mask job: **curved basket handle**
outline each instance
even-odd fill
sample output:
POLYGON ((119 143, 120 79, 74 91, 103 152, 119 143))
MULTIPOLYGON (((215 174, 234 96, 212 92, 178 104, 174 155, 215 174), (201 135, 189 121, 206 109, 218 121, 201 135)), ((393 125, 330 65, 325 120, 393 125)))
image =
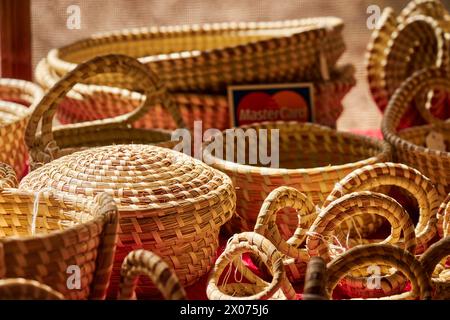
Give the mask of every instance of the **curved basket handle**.
POLYGON ((208 281, 207 290, 207 295, 210 300, 266 300, 271 298, 281 290, 285 298, 290 300, 295 299, 295 292, 291 284, 287 279, 283 263, 282 256, 271 242, 261 235, 253 232, 245 232, 240 234, 235 234, 230 240, 224 251, 217 259, 208 281), (236 297, 223 292, 219 288, 219 281, 225 269, 231 262, 243 278, 251 282, 256 286, 265 288, 257 293, 246 297, 236 297), (236 263, 235 259, 240 257, 245 253, 250 253, 256 255, 269 269, 273 277, 272 282, 268 283, 261 279, 241 263, 236 263))
POLYGON ((9 188, 17 188, 18 186, 18 180, 15 172, 13 168, 7 164, 3 163, 0 163, 0 189, 9 188))
POLYGON ((370 244, 355 247, 346 252, 331 262, 327 266, 329 275, 326 290, 327 298, 330 298, 334 289, 338 283, 346 274, 352 270, 371 265, 390 265, 396 268, 406 275, 411 281, 412 285, 412 291, 397 295, 380 298, 383 299, 413 299, 418 296, 422 299, 430 299, 431 295, 431 289, 430 280, 421 263, 410 253, 398 247, 385 244, 370 244))
POLYGON ((187 296, 176 275, 162 259, 154 253, 141 249, 130 252, 125 259, 122 265, 121 272, 121 281, 120 283, 118 299, 125 300, 136 299, 135 290, 137 285, 137 281, 140 275, 144 275, 150 278, 166 300, 185 300, 187 296))
POLYGON ((280 252, 290 257, 304 261, 308 261, 309 257, 304 249, 299 249, 298 246, 302 244, 306 237, 306 231, 311 225, 317 215, 314 204, 307 198, 307 196, 296 189, 291 187, 279 187, 270 193, 263 203, 256 221, 254 231, 255 232, 264 236, 270 240, 280 252), (281 235, 276 220, 278 210, 288 207, 296 209, 298 213, 298 225, 293 235, 286 242, 281 235))
POLYGON ((416 198, 420 212, 419 220, 415 229, 417 244, 416 252, 419 253, 423 252, 435 235, 437 230, 437 219, 436 215, 440 202, 440 198, 435 188, 429 179, 423 175, 417 170, 406 165, 386 162, 369 165, 354 171, 337 183, 332 191, 325 201, 323 207, 327 206, 333 201, 347 194, 358 191, 369 190, 373 190, 381 186, 397 186, 407 191, 416 198))
POLYGON ((444 6, 440 0, 414 0, 409 2, 405 8, 400 13, 398 18, 400 22, 405 20, 414 15, 423 15, 432 17, 436 19, 442 19, 448 14, 444 6))
POLYGON ((305 278, 304 291, 303 296, 303 300, 326 300, 326 285, 328 281, 328 273, 325 262, 322 258, 318 257, 312 257, 307 266, 305 278))
POLYGON ((64 300, 64 296, 60 293, 54 290, 50 287, 37 281, 33 280, 26 279, 20 278, 13 278, 7 279, 0 280, 0 296, 2 300, 64 300))
POLYGON ((438 228, 439 236, 442 237, 450 236, 450 194, 448 194, 446 198, 444 200, 439 207, 437 214, 438 224, 438 228))
POLYGON ((447 236, 430 246, 426 252, 420 257, 420 261, 424 267, 427 275, 431 277, 437 265, 441 260, 450 255, 450 236, 447 236))
POLYGON ((107 55, 97 57, 79 65, 63 77, 49 90, 41 101, 34 109, 31 115, 25 134, 25 141, 33 158, 38 161, 42 159, 47 159, 49 155, 53 158, 53 154, 58 148, 53 136, 53 119, 58 105, 67 93, 78 83, 100 73, 121 73, 131 81, 136 89, 143 92, 146 97, 145 102, 129 113, 117 116, 113 118, 109 119, 98 120, 77 124, 77 128, 89 127, 92 128, 126 128, 146 114, 156 102, 155 100, 161 100, 173 117, 178 127, 185 127, 178 109, 171 100, 164 87, 161 81, 156 74, 135 59, 124 55, 107 55), (38 125, 42 118, 42 133, 39 140, 36 136, 38 125))
POLYGON ((331 256, 328 241, 334 237, 339 240, 341 247, 346 238, 341 235, 336 237, 336 232, 343 232, 337 227, 347 219, 358 215, 367 213, 379 215, 388 220, 391 225, 391 235, 381 243, 396 243, 400 242, 401 235, 404 234, 404 243, 403 247, 410 252, 414 252, 416 245, 416 240, 413 223, 408 214, 399 203, 390 197, 379 193, 371 192, 355 192, 338 198, 323 209, 310 229, 307 241, 307 248, 310 256, 320 256, 327 262, 331 260, 331 256))
MULTIPOLYGON (((404 82, 402 84, 395 92, 390 100, 382 121, 382 131, 386 140, 391 142, 392 140, 396 139, 397 128, 403 116, 413 100, 419 93, 427 92, 436 89, 450 91, 450 79, 448 76, 447 71, 440 68, 433 67, 424 69, 415 73, 404 82)), ((417 106, 423 118, 432 124, 440 125, 445 124, 445 121, 434 117, 425 106, 421 104, 417 106)))

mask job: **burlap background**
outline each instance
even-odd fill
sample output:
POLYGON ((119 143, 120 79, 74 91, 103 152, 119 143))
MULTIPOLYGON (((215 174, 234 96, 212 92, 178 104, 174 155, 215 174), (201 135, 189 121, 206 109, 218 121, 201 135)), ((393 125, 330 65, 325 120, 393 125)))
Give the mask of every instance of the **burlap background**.
MULTIPOLYGON (((50 48, 61 46, 94 33, 125 28, 158 25, 183 24, 231 21, 261 21, 332 15, 343 18, 346 24, 345 34, 348 50, 341 62, 351 62, 356 66, 358 85, 344 100, 345 110, 338 124, 341 129, 357 128, 362 129, 373 129, 379 127, 381 116, 371 100, 368 90, 364 65, 364 55, 371 31, 367 26, 368 13, 367 8, 371 5, 377 5, 381 8, 392 6, 398 11, 409 2, 404 0, 250 0, 79 0, 32 0, 33 56, 34 64, 46 54, 50 48), (71 5, 78 5, 81 10, 81 30, 69 30, 66 26, 68 16, 67 9, 71 5)), ((450 0, 445 0, 448 8, 450 0)))

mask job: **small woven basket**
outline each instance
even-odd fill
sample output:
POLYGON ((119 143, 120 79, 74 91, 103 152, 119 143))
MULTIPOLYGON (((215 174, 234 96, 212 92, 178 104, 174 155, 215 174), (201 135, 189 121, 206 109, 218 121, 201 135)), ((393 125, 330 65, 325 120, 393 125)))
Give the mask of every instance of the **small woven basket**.
POLYGON ((118 225, 117 209, 111 197, 103 193, 89 200, 80 197, 66 196, 59 195, 50 191, 42 191, 37 193, 16 189, 17 182, 15 174, 11 167, 3 164, 0 167, 0 212, 2 223, 0 230, 0 278, 24 278, 30 280, 35 280, 52 288, 68 299, 101 299, 105 298, 113 263, 113 259, 117 237, 118 225), (79 286, 75 283, 73 288, 69 287, 71 272, 79 267, 79 286))
MULTIPOLYGON (((219 92, 224 90, 228 84, 286 82, 302 77, 305 81, 325 79, 328 67, 333 67, 345 49, 342 33, 343 24, 340 19, 332 17, 286 21, 249 23, 229 23, 206 25, 178 26, 122 31, 96 35, 61 48, 50 51, 47 57, 48 65, 60 76, 74 69, 76 65, 96 56, 114 53, 123 54, 138 58, 163 79, 171 92, 219 92)), ((99 83, 115 87, 134 89, 133 84, 128 83, 125 79, 111 75, 99 75, 83 83, 94 84, 99 83)))
MULTIPOLYGON (((385 282, 384 278, 380 279, 381 290, 387 290, 386 295, 378 299, 394 300, 413 299, 419 298, 422 299, 430 299, 431 295, 431 288, 430 279, 425 270, 423 265, 415 258, 413 254, 398 247, 387 244, 367 244, 354 247, 327 264, 328 280, 326 287, 326 294, 328 299, 331 298, 333 291, 341 279, 352 270, 363 269, 364 267, 383 266, 389 265, 396 268, 406 276, 411 282, 412 290, 400 294, 390 295, 391 291, 390 284, 385 282)), ((371 282, 369 278, 365 278, 365 287, 377 286, 371 282)))
POLYGON ((135 292, 139 276, 146 276, 153 282, 166 300, 185 300, 187 296, 176 275, 164 261, 158 256, 150 251, 142 250, 136 250, 129 253, 122 264, 121 273, 121 278, 118 298, 121 300, 132 300, 136 299, 136 294, 135 292))
MULTIPOLYGON (((146 143, 153 144, 170 140, 172 135, 169 131, 154 129, 140 129, 132 128, 132 124, 139 120, 143 116, 152 112, 152 106, 159 103, 165 106, 179 128, 184 126, 179 111, 165 91, 164 87, 156 75, 135 59, 120 55, 110 55, 95 58, 80 65, 67 74, 48 91, 45 96, 32 112, 26 132, 25 140, 29 149, 33 167, 38 166, 82 148, 120 143, 146 143), (99 74, 118 74, 141 89, 142 93, 140 104, 137 108, 127 113, 113 118, 68 125, 53 130, 53 118, 59 103, 67 93, 81 81, 88 79, 99 74), (38 126, 42 120, 41 135, 36 134, 38 126)), ((121 94, 120 89, 113 89, 116 94, 121 94)))
POLYGON ((208 280, 207 295, 210 300, 265 300, 269 299, 282 300, 292 300, 296 297, 295 292, 291 284, 287 279, 283 265, 281 255, 270 241, 258 234, 249 232, 239 234, 235 234, 229 241, 224 251, 217 260, 208 280), (264 280, 243 264, 242 257, 246 252, 256 256, 262 262, 263 262, 271 274, 272 280, 268 282, 264 280), (234 275, 234 281, 229 282, 232 272, 234 275), (226 268, 228 273, 223 275, 226 268))
POLYGON ((0 162, 5 163, 13 167, 20 179, 28 168, 26 162, 28 156, 24 139, 25 129, 30 113, 27 107, 34 108, 43 96, 43 92, 38 86, 26 81, 11 79, 0 79, 0 143, 2 147, 0 154, 0 162))
POLYGON ((430 178, 440 194, 442 200, 450 191, 450 172, 448 169, 450 166, 450 126, 447 122, 438 119, 431 114, 425 103, 416 105, 423 118, 428 121, 428 125, 417 126, 402 130, 397 130, 400 120, 404 114, 412 99, 420 94, 425 93, 429 90, 438 89, 449 91, 450 85, 450 79, 444 70, 433 68, 429 68, 418 72, 403 83, 395 93, 390 101, 382 123, 382 130, 384 138, 393 146, 396 161, 404 163, 417 169, 425 175, 430 178), (436 136, 431 142, 429 138, 436 136))
MULTIPOLYGON (((220 135, 213 136, 210 142, 204 145, 203 158, 205 162, 226 173, 230 176, 236 188, 237 198, 237 213, 239 217, 233 221, 234 230, 253 230, 260 209, 264 201, 273 190, 281 186, 288 186, 305 193, 309 201, 316 205, 320 206, 337 182, 354 170, 368 164, 386 161, 390 159, 390 147, 385 142, 344 132, 338 132, 329 128, 309 123, 283 122, 267 122, 226 130, 220 135), (269 150, 259 150, 269 155, 273 147, 272 159, 279 155, 279 168, 263 166, 258 158, 258 150, 253 150, 258 143, 258 139, 262 146, 267 145, 269 150), (222 139, 227 149, 234 150, 233 159, 220 155, 214 147, 216 139, 222 139), (235 143, 234 137, 246 136, 245 143, 235 143), (256 161, 250 160, 256 157, 256 161)), ((297 225, 297 216, 293 210, 288 210, 279 223, 283 234, 289 237, 297 225)), ((224 149, 223 155, 229 153, 224 149)))
POLYGON ((446 237, 435 243, 421 256, 420 260, 423 265, 428 276, 431 277, 433 289, 433 299, 450 300, 450 275, 448 266, 446 265, 447 259, 450 254, 450 237, 447 233, 446 237))
MULTIPOLYGON (((141 103, 142 96, 139 92, 123 89, 119 91, 110 87, 78 84, 66 97, 61 103, 57 112, 57 118, 63 124, 83 122, 112 117, 132 111, 141 103)), ((214 128, 222 130, 230 127, 230 121, 228 99, 225 94, 198 93, 188 92, 171 92, 170 96, 180 109, 181 116, 189 129, 193 128, 194 121, 202 121, 203 130, 214 128)), ((342 101, 344 97, 356 83, 354 76, 354 67, 350 65, 330 69, 330 79, 314 81, 314 109, 316 122, 334 128, 337 120, 343 110, 342 101)), ((152 112, 132 125, 138 128, 158 128, 173 129, 178 127, 168 112, 162 105, 155 105, 152 112)), ((37 81, 45 88, 51 88, 60 78, 50 68, 45 59, 38 64, 36 71, 37 81)), ((304 79, 298 78, 294 82, 304 82, 304 79)))
MULTIPOLYGON (((219 243, 219 228, 231 218, 235 210, 235 193, 231 181, 226 175, 187 155, 165 148, 148 145, 131 144, 107 146, 87 149, 57 159, 33 171, 21 181, 20 189, 37 191, 48 188, 66 194, 73 194, 91 197, 103 191, 107 192, 113 196, 118 206, 120 214, 120 226, 119 239, 111 283, 110 295, 117 296, 121 264, 130 251, 141 248, 151 251, 158 255, 174 270, 183 286, 191 285, 210 270, 213 265, 219 243)), ((147 282, 141 282, 138 292, 143 297, 156 293, 155 286, 147 282)))
MULTIPOLYGON (((395 90, 409 77, 416 71, 429 67, 442 67, 449 68, 449 54, 450 44, 448 40, 448 23, 449 15, 440 0, 413 0, 397 17, 391 8, 386 8, 383 13, 375 30, 372 35, 372 39, 368 46, 367 63, 368 80, 372 95, 380 110, 384 111, 395 90)), ((417 113, 412 107, 407 114, 409 118, 402 125, 406 127, 416 122, 417 113)))
POLYGON ((21 278, 15 279, 6 279, 0 280, 0 299, 5 300, 63 300, 64 296, 58 292, 57 292, 48 286, 42 284, 37 281, 33 280, 29 280, 21 278))

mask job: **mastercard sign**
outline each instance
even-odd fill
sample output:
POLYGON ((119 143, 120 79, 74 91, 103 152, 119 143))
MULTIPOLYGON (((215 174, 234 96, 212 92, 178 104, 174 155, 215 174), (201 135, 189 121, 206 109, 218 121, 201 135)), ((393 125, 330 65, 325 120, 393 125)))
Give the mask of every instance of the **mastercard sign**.
POLYGON ((314 122, 313 85, 302 83, 300 84, 289 84, 238 86, 229 86, 228 92, 231 122, 231 126, 236 126, 267 121, 289 121, 310 122, 314 122))

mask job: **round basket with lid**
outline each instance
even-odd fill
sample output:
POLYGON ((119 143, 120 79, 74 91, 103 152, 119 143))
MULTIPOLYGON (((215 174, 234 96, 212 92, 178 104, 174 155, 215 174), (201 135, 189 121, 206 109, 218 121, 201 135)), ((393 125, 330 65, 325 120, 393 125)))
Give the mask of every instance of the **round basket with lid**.
MULTIPOLYGON (((155 146, 131 144, 100 147, 83 150, 57 159, 31 172, 20 184, 21 189, 37 191, 47 188, 67 194, 76 194, 90 197, 104 191, 110 193, 115 198, 121 216, 119 238, 113 275, 111 280, 112 292, 116 291, 119 280, 120 266, 127 253, 135 249, 141 248, 149 250, 163 258, 175 272, 184 286, 188 286, 208 272, 213 264, 218 246, 218 238, 220 227, 231 218, 235 209, 235 192, 229 177, 199 161, 184 154, 165 148, 155 146)), ((140 288, 149 294, 154 292, 151 285, 142 284, 140 288)))

